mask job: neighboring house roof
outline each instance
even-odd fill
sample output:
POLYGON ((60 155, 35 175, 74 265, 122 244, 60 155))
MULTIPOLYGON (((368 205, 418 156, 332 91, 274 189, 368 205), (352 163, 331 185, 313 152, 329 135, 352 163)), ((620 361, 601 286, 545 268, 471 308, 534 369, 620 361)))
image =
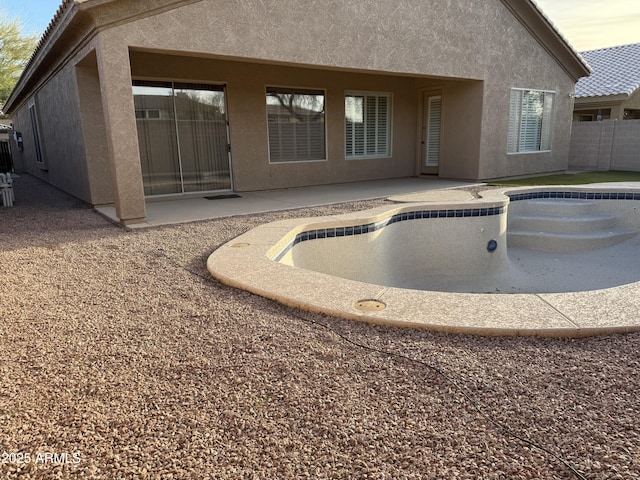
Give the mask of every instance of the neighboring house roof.
POLYGON ((592 75, 579 80, 576 86, 576 98, 582 98, 605 97, 621 95, 629 97, 640 89, 640 43, 604 48, 596 50, 581 52, 583 57, 593 69, 592 75))

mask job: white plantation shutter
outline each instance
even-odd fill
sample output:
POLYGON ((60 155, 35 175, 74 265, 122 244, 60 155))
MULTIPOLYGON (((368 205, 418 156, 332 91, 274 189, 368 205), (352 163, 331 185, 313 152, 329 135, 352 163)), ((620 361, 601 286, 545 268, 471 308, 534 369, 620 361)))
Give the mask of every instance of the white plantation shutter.
POLYGON ((551 146, 551 141, 554 93, 550 92, 512 89, 510 99, 510 110, 507 153, 534 152, 550 150, 551 146))
POLYGON ((345 98, 345 108, 346 126, 345 135, 346 157, 360 156, 364 156, 365 149, 364 146, 365 131, 364 126, 364 97, 359 95, 347 95, 345 98))
POLYGON ((345 95, 345 154, 347 158, 364 157, 389 156, 390 150, 391 97, 387 94, 354 93, 345 95))
POLYGON ((428 112, 426 152, 426 161, 425 163, 427 167, 435 167, 439 165, 440 149, 441 123, 441 96, 429 97, 428 104, 428 112))
POLYGON ((554 95, 548 92, 544 94, 543 119, 540 146, 540 150, 551 150, 551 142, 552 126, 554 95))
POLYGON ((377 145, 376 139, 377 133, 377 98, 372 96, 367 96, 366 99, 365 141, 366 148, 365 149, 365 154, 370 155, 375 154, 377 145))
POLYGON ((508 147, 508 153, 515 153, 519 151, 520 124, 522 104, 522 98, 523 90, 511 90, 509 113, 508 147))
POLYGON ((391 120, 390 115, 390 96, 378 96, 377 101, 377 110, 376 141, 376 148, 375 155, 384 155, 386 156, 390 155, 390 124, 391 120))

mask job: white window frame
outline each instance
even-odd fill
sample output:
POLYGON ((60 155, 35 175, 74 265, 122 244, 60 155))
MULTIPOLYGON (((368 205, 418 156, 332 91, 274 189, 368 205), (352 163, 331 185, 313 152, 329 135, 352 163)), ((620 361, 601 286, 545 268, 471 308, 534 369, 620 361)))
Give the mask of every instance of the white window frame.
MULTIPOLYGON (((269 162, 271 164, 282 164, 303 163, 320 162, 327 161, 327 154, 328 150, 327 139, 327 94, 325 89, 309 87, 298 87, 271 85, 265 87, 267 131, 267 135, 269 162), (272 152, 272 138, 276 136, 271 130, 273 122, 269 122, 269 102, 268 104, 269 92, 279 91, 287 93, 306 95, 317 95, 321 93, 323 97, 322 146, 324 155, 320 158, 300 158, 296 154, 293 159, 274 159, 272 152)), ((292 148, 297 151, 297 145, 292 148)))
POLYGON ((512 88, 510 91, 507 154, 521 154, 542 153, 551 151, 552 143, 553 119, 555 107, 555 91, 520 88, 512 88), (539 107, 541 109, 539 118, 525 114, 527 109, 536 108, 532 103, 534 94, 541 95, 542 103, 539 107))
POLYGON ((345 91, 344 99, 345 105, 345 159, 352 160, 374 158, 390 158, 392 155, 392 145, 393 105, 393 94, 389 92, 363 91, 345 91), (363 116, 362 149, 361 153, 356 153, 356 133, 353 129, 349 132, 348 112, 347 97, 364 97, 362 116, 363 116), (377 110, 379 106, 378 102, 380 98, 386 98, 386 120, 383 127, 384 133, 384 139, 381 138, 379 125, 380 117, 377 110), (375 124, 373 128, 368 125, 366 120, 368 115, 369 104, 366 100, 371 99, 375 99, 376 105, 375 119, 374 120, 375 124), (368 149, 368 145, 373 145, 373 149, 368 149))

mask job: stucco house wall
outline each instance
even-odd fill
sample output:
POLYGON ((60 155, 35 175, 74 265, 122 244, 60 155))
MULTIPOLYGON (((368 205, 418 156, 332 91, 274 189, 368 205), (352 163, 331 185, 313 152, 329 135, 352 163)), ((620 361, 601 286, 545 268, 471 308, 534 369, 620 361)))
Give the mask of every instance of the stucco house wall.
POLYGON ((282 66, 277 68, 260 64, 152 54, 133 51, 131 55, 132 63, 132 77, 138 78, 208 78, 227 85, 227 101, 234 176, 234 188, 239 191, 258 190, 266 188, 284 188, 299 185, 310 185, 321 179, 326 183, 412 176, 417 173, 414 158, 414 145, 416 117, 414 80, 407 77, 357 74, 282 66), (268 163, 267 121, 264 90, 268 86, 291 86, 324 89, 326 93, 326 130, 328 151, 326 161, 291 163, 268 163), (395 118, 392 131, 392 157, 344 160, 344 92, 355 88, 360 90, 392 93, 395 118))
POLYGON ((292 2, 193 0, 66 0, 8 103, 18 129, 28 138, 30 128, 29 103, 35 102, 46 169, 35 161, 33 149, 26 143, 23 155, 28 171, 93 204, 115 202, 117 214, 124 224, 144 220, 144 196, 131 82, 139 78, 226 84, 233 187, 237 191, 256 190, 417 175, 423 172, 421 146, 424 125, 423 100, 426 91, 442 96, 440 160, 436 173, 442 177, 476 180, 563 170, 567 168, 573 89, 577 78, 588 70, 528 0, 451 1, 445 6, 434 0, 339 2, 329 0, 309 3, 303 8, 292 2), (307 87, 325 91, 327 158, 323 161, 270 164, 268 152, 265 89, 270 86, 307 87), (345 95, 347 91, 383 92, 392 94, 392 154, 385 158, 345 159, 345 95), (532 154, 506 154, 510 88, 538 89, 555 92, 552 149, 532 154))

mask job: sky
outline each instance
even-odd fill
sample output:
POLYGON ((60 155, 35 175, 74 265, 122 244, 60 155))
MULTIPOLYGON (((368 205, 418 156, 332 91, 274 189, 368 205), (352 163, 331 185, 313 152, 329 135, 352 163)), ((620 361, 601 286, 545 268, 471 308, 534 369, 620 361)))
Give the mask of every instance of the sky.
MULTIPOLYGON (((640 43, 640 0, 534 0, 570 44, 578 51, 582 51, 633 43, 640 43)), ((52 19, 62 0, 0 0, 0 12, 6 18, 12 19, 17 18, 21 21, 25 34, 42 34, 52 19)))
POLYGON ((545 14, 562 34, 577 51, 587 51, 606 47, 636 43, 640 43, 640 0, 534 0, 545 14))
POLYGON ((23 27, 23 33, 41 35, 52 20, 58 8, 61 4, 63 0, 0 0, 0 12, 3 18, 7 18, 10 20, 19 19, 23 27))

